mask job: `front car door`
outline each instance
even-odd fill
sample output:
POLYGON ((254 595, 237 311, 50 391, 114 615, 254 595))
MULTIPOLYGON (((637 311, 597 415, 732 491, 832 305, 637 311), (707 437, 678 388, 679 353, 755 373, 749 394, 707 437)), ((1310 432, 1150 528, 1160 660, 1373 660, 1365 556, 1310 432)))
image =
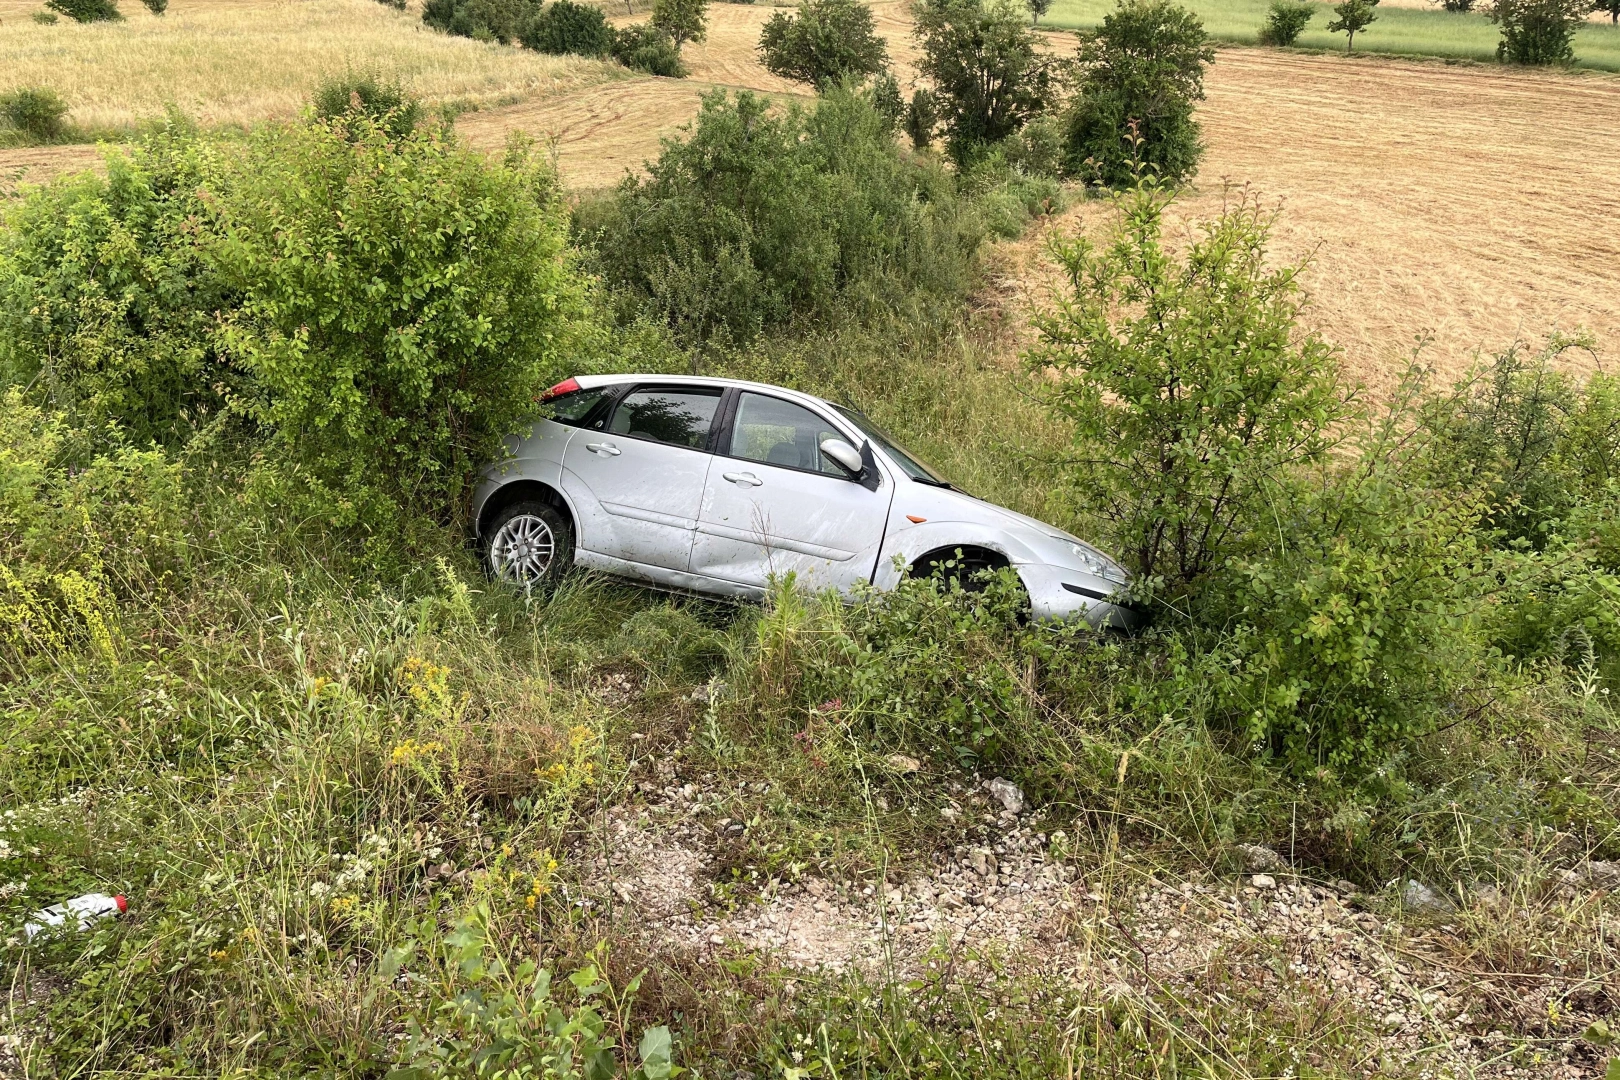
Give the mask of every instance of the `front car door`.
POLYGON ((871 580, 884 532, 894 485, 884 477, 875 490, 866 488, 819 450, 824 438, 849 439, 825 418, 801 404, 763 393, 742 390, 738 395, 705 486, 691 558, 692 573, 761 590, 771 578, 794 574, 797 583, 813 590, 850 587, 871 580))
POLYGON ((579 509, 582 533, 578 541, 582 563, 617 572, 636 573, 641 566, 685 572, 711 457, 708 448, 711 426, 723 396, 721 388, 696 385, 643 385, 634 387, 618 401, 603 429, 577 431, 565 451, 561 480, 565 492, 579 509))

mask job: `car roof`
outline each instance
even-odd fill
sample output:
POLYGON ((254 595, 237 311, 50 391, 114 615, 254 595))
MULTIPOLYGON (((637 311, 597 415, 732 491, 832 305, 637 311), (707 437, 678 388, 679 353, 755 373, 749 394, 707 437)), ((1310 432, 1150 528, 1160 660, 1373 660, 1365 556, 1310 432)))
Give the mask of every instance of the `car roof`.
POLYGON ((718 377, 657 374, 653 373, 626 373, 618 374, 575 376, 575 382, 582 388, 586 388, 643 382, 669 386, 683 385, 746 389, 784 396, 830 408, 835 407, 833 403, 811 394, 776 385, 718 377))

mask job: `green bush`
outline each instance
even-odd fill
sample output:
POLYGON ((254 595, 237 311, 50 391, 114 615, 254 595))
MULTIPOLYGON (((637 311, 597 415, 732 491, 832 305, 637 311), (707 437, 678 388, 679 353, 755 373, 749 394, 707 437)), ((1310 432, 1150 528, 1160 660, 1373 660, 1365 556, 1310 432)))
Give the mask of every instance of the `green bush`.
POLYGON ((1048 106, 1055 91, 1053 63, 1041 53, 1035 33, 1024 24, 1021 11, 1009 0, 922 0, 914 6, 915 32, 923 53, 917 68, 931 83, 953 159, 965 163, 986 147, 1006 139, 1048 106))
POLYGON ((553 0, 525 24, 519 34, 519 39, 525 47, 553 55, 572 54, 591 57, 607 56, 612 50, 614 42, 613 30, 607 23, 602 8, 567 0, 553 0))
POLYGON ((195 223, 206 216, 198 191, 212 179, 213 152, 182 129, 153 133, 126 152, 108 153, 106 177, 87 174, 59 179, 5 209, 0 239, 0 381, 13 385, 35 384, 63 409, 94 426, 114 421, 138 444, 181 445, 224 413, 227 399, 241 387, 236 373, 221 360, 215 338, 216 312, 234 307, 237 295, 219 279, 197 244, 195 223))
POLYGON ((953 197, 950 177, 935 166, 908 161, 899 153, 885 120, 859 95, 839 89, 824 96, 813 109, 774 113, 766 100, 745 92, 732 99, 721 90, 708 95, 688 138, 667 144, 646 178, 626 178, 613 210, 591 236, 603 276, 651 315, 671 325, 685 340, 748 339, 768 327, 871 310, 918 295, 961 295, 980 235, 976 217, 953 197))
POLYGON ((152 14, 159 16, 165 15, 169 0, 142 0, 143 3, 152 14))
POLYGON ((1049 402, 1074 424, 1074 447, 1065 464, 1064 488, 1080 510, 1106 525, 1110 539, 1141 579, 1140 586, 1180 594, 1252 547, 1279 505, 1287 505, 1299 466, 1324 460, 1349 414, 1333 349, 1316 335, 1296 331, 1301 302, 1296 268, 1272 268, 1265 260, 1270 218, 1249 202, 1241 202, 1207 225, 1182 257, 1171 255, 1161 241, 1164 190, 1145 184, 1121 197, 1122 223, 1108 244, 1100 248, 1083 238, 1055 242, 1067 285, 1056 310, 1037 319, 1039 342, 1028 358, 1033 366, 1056 375, 1049 402))
POLYGON ((803 82, 819 89, 851 81, 857 82, 888 71, 888 55, 885 41, 876 36, 871 9, 859 0, 810 0, 791 16, 777 11, 764 26, 758 48, 766 69, 782 77, 803 82))
POLYGON ((1274 0, 1268 11, 1266 21, 1257 38, 1261 44, 1286 47, 1293 45, 1315 13, 1316 5, 1308 0, 1274 0))
POLYGON ((510 43, 516 40, 520 31, 534 16, 539 9, 540 0, 426 0, 423 7, 423 22, 439 31, 478 40, 510 43))
POLYGON ((685 78, 687 70, 681 60, 678 47, 667 34, 647 23, 629 25, 616 31, 611 48, 613 57, 626 67, 660 77, 685 78))
POLYGON ((904 128, 915 149, 922 150, 930 146, 941 120, 937 97, 928 88, 917 88, 907 104, 903 120, 904 128))
POLYGON ((116 0, 47 0, 46 7, 81 23, 101 21, 120 21, 123 17, 117 7, 116 0))
POLYGON ((1105 17, 1099 30, 1082 36, 1078 57, 1079 71, 1076 96, 1067 114, 1069 169, 1075 174, 1111 187, 1128 186, 1142 170, 1167 182, 1191 178, 1203 151, 1199 126, 1193 118, 1194 102, 1203 99, 1203 71, 1214 55, 1200 20, 1169 0, 1129 0, 1105 17))
POLYGON ((1501 27, 1501 39, 1496 49, 1499 61, 1524 65, 1568 65, 1574 61, 1573 42, 1574 33, 1592 7, 1590 0, 1494 0, 1489 11, 1491 19, 1501 27))
POLYGON ((386 547, 405 512, 453 520, 475 472, 500 453, 501 440, 533 417, 538 393, 574 361, 567 353, 571 322, 579 313, 579 286, 567 263, 563 215, 550 171, 519 149, 494 166, 438 128, 423 128, 400 139, 382 124, 357 115, 340 123, 265 128, 230 157, 235 178, 215 195, 206 255, 242 301, 222 319, 221 339, 231 364, 253 380, 245 411, 269 431, 293 497, 307 512, 336 525, 359 525, 386 547))
POLYGON ((313 101, 316 117, 330 121, 356 115, 363 115, 380 124, 398 138, 407 136, 422 119, 423 111, 419 101, 405 92, 401 86, 369 73, 352 74, 324 81, 316 91, 313 101))
POLYGON ((1447 502, 1415 488, 1390 462, 1391 444, 1375 440, 1356 469, 1330 479, 1318 495, 1288 503, 1268 553, 1234 562, 1203 599, 1215 607, 1227 635, 1209 668, 1220 712, 1251 744, 1303 776, 1321 768, 1356 781, 1434 728, 1484 666, 1477 623, 1494 583, 1476 527, 1484 503, 1468 495, 1447 502))
POLYGON ((81 650, 111 661, 125 651, 120 622, 121 601, 151 593, 172 579, 181 562, 184 540, 180 470, 159 451, 133 449, 114 432, 93 433, 73 428, 58 415, 29 404, 13 388, 0 399, 0 527, 0 665, 16 675, 38 658, 54 664, 81 650))
POLYGON ((49 143, 58 141, 67 134, 68 128, 65 120, 69 107, 53 89, 39 87, 25 87, 0 95, 0 119, 15 132, 17 138, 34 143, 49 143))

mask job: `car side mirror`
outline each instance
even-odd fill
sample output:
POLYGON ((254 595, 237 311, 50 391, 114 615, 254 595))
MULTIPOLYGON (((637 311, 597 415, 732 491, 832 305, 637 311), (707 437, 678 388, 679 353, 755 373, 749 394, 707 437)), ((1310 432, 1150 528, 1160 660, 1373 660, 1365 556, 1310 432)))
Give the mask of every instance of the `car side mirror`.
POLYGON ((820 442, 820 449, 823 454, 830 458, 853 476, 857 476, 862 472, 864 465, 861 453, 843 439, 829 438, 820 442))

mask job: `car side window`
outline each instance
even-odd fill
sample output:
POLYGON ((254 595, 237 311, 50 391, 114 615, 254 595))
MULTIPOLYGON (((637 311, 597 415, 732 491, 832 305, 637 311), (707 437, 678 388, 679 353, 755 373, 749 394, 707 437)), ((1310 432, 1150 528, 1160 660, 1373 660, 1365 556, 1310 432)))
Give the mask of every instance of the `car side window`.
POLYGON ((705 449, 712 422, 720 404, 722 392, 719 388, 688 387, 641 388, 626 396, 616 408, 609 430, 614 434, 697 449, 705 449))
POLYGON ((611 387, 596 387, 578 390, 552 398, 544 404, 550 410, 549 419, 568 426, 581 426, 591 412, 606 395, 611 387))
POLYGON ((844 435, 815 413, 801 406, 767 395, 745 392, 740 395, 732 427, 729 457, 821 473, 846 479, 850 476, 842 467, 820 452, 820 442, 830 438, 845 439, 844 435))

